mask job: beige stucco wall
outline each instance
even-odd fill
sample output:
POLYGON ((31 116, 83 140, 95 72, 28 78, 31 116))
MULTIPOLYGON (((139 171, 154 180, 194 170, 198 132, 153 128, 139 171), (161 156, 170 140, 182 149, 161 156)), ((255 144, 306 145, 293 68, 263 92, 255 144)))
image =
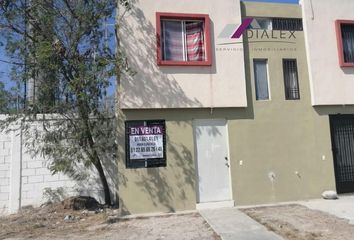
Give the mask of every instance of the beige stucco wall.
POLYGON ((166 144, 167 152, 167 167, 163 168, 152 168, 146 169, 142 168, 134 169, 126 169, 124 149, 125 141, 122 133, 121 135, 120 142, 123 147, 120 152, 119 165, 119 184, 120 206, 122 210, 122 214, 130 214, 156 212, 171 212, 194 209, 196 200, 195 189, 195 174, 194 155, 192 123, 178 111, 140 110, 134 111, 125 111, 124 118, 131 120, 154 119, 165 119, 167 132, 166 144))
POLYGON ((312 105, 340 105, 344 104, 349 105, 354 105, 354 95, 352 89, 354 89, 354 68, 340 68, 339 63, 336 37, 335 26, 335 20, 339 19, 348 20, 354 20, 354 5, 352 0, 303 0, 302 4, 304 20, 305 33, 307 45, 308 60, 310 67, 310 78, 312 86, 312 105))
POLYGON ((125 52, 131 68, 137 73, 133 76, 128 74, 122 82, 123 92, 122 98, 123 108, 182 108, 191 107, 195 108, 214 107, 243 107, 247 106, 245 89, 244 58, 242 51, 229 53, 215 51, 215 40, 227 23, 240 24, 241 18, 239 0, 226 0, 216 6, 216 2, 212 0, 178 0, 155 0, 153 1, 137 1, 132 10, 125 15, 122 26, 121 33, 122 48, 125 52), (195 67, 189 66, 156 66, 156 12, 190 13, 209 14, 211 21, 211 40, 213 61, 212 66, 195 67))
MULTIPOLYGON (((320 197, 322 191, 335 188, 333 167, 330 143, 329 123, 326 115, 320 116, 305 102, 283 104, 279 103, 284 100, 279 98, 272 103, 255 103, 252 107, 245 109, 214 109, 212 113, 208 110, 197 109, 171 110, 132 110, 124 111, 125 118, 131 120, 154 119, 165 119, 167 131, 167 168, 137 169, 125 169, 124 147, 121 148, 120 160, 118 165, 119 173, 119 188, 120 206, 123 214, 132 214, 156 212, 170 212, 196 209, 196 174, 192 125, 193 119, 228 119, 228 124, 233 197, 237 206, 243 205, 267 203, 320 197), (273 182, 268 178, 271 171, 276 175, 273 182), (243 161, 242 167, 238 161, 243 161), (282 107, 289 107, 288 111, 282 107)), ((123 136, 120 140, 121 147, 125 145, 123 136)), ((251 82, 248 89, 252 98, 251 87, 251 82)), ((306 87, 300 90, 305 94, 306 87)), ((275 92, 276 83, 272 85, 275 92)))
MULTIPOLYGON (((151 169, 126 169, 124 161, 124 148, 120 150, 119 175, 119 190, 122 214, 130 214, 148 212, 164 212, 195 209, 196 205, 196 173, 192 124, 194 119, 227 119, 228 123, 232 186, 233 195, 236 205, 258 204, 320 197, 322 191, 335 188, 333 164, 328 114, 332 109, 314 109, 311 105, 311 98, 303 32, 296 32, 296 40, 292 43, 267 42, 263 43, 250 43, 256 39, 245 39, 245 46, 238 44, 231 45, 226 52, 245 52, 246 87, 248 108, 180 109, 147 109, 125 110, 123 114, 126 120, 165 119, 167 126, 167 167, 151 169), (300 92, 301 99, 297 101, 289 101, 285 100, 282 64, 282 58, 296 58, 298 65, 300 92), (269 77, 271 97, 271 101, 255 101, 255 93, 253 67, 253 58, 268 58, 269 77), (270 178, 273 172, 274 179, 270 178)), ((245 16, 262 16, 267 17, 280 15, 296 17, 301 16, 300 6, 293 6, 269 4, 244 4, 243 11, 245 16)), ((123 135, 120 140, 123 147, 124 140, 123 135)))
POLYGON ((292 17, 297 18, 301 18, 302 16, 301 8, 297 5, 293 4, 276 4, 270 3, 250 2, 242 2, 241 7, 243 12, 243 16, 254 17, 272 17, 287 18, 292 17))
MULTIPOLYGON (((268 40, 273 42, 254 43, 261 39, 252 38, 247 40, 251 43, 245 44, 246 66, 248 89, 248 98, 254 103, 248 110, 251 118, 240 121, 229 121, 231 157, 233 161, 232 167, 233 177, 233 190, 236 203, 241 205, 302 199, 319 197, 321 192, 327 189, 335 189, 333 165, 330 137, 329 121, 326 115, 321 116, 311 107, 310 90, 303 32, 299 31, 295 33, 296 40, 290 39, 295 43, 280 43, 278 39, 268 40), (268 59, 269 83, 271 97, 270 101, 256 101, 255 96, 253 58, 268 59), (297 59, 300 91, 300 100, 285 100, 285 96, 282 63, 283 58, 297 59), (241 160, 244 165, 239 165, 241 160)), ((295 5, 286 6, 273 4, 243 4, 243 11, 245 16, 259 16, 268 17, 275 16, 278 12, 287 17, 301 17, 300 7, 295 5), (263 9, 260 13, 258 9, 263 9)))

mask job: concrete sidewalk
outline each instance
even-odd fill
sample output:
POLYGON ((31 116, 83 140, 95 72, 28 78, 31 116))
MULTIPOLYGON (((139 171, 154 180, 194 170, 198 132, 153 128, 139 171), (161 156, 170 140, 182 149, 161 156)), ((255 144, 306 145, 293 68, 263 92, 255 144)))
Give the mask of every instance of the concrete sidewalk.
POLYGON ((337 217, 342 218, 349 220, 349 223, 354 225, 354 195, 339 195, 339 199, 335 200, 328 200, 320 199, 305 201, 298 202, 298 204, 300 204, 314 210, 317 210, 328 213, 337 217))
POLYGON ((220 237, 224 240, 282 240, 283 238, 268 230, 262 225, 252 219, 245 214, 235 208, 220 208, 222 209, 217 209, 201 210, 200 213, 209 224, 220 237))

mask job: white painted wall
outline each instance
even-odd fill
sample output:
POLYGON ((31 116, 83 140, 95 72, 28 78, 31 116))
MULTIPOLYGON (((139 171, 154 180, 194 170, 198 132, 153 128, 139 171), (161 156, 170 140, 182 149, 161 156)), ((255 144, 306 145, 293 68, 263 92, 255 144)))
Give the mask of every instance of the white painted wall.
POLYGON ((341 68, 339 65, 335 27, 335 20, 339 19, 350 20, 354 20, 354 4, 353 0, 302 0, 301 5, 302 3, 304 21, 305 35, 307 47, 308 61, 312 94, 312 105, 354 105, 354 96, 353 92, 354 86, 354 68, 341 68))
MULTIPOLYGON (((122 48, 125 52, 131 68, 137 73, 133 76, 126 76, 122 81, 123 92, 122 97, 122 107, 127 109, 132 108, 176 108, 243 107, 247 106, 245 81, 244 56, 242 49, 237 51, 216 51, 217 37, 227 24, 241 24, 240 0, 226 0, 219 2, 212 0, 155 0, 153 1, 137 1, 132 10, 125 15, 121 30, 121 36, 122 48), (190 13, 209 14, 211 21, 211 30, 213 63, 211 67, 171 66, 156 66, 156 12, 190 13)), ((242 43, 235 46, 242 48, 242 43)))
POLYGON ((10 193, 9 195, 10 189, 10 175, 11 153, 11 137, 9 136, 4 135, 0 135, 0 215, 8 212, 10 193))
POLYGON ((46 161, 43 159, 30 158, 32 157, 28 154, 23 154, 22 157, 21 185, 21 206, 33 205, 37 205, 43 202, 46 199, 43 199, 43 193, 45 188, 50 188, 54 190, 61 187, 65 189, 65 191, 68 196, 75 195, 75 182, 69 178, 62 174, 52 175, 46 167, 46 161))
MULTIPOLYGON (((76 181, 62 174, 52 175, 47 167, 48 160, 38 157, 32 157, 26 150, 24 146, 24 141, 19 132, 0 133, 0 215, 15 213, 21 207, 31 205, 35 207, 39 206, 43 203, 48 200, 43 194, 47 188, 55 191, 60 188, 64 190, 64 197, 75 196, 79 195, 84 196, 91 196, 97 199, 99 202, 104 203, 104 195, 99 177, 94 169, 84 169, 90 173, 90 177, 83 181, 76 181)), ((116 199, 117 181, 117 165, 115 160, 104 159, 104 165, 106 170, 106 174, 111 190, 112 199, 116 199)), ((0 114, 0 119, 3 117, 0 114)))

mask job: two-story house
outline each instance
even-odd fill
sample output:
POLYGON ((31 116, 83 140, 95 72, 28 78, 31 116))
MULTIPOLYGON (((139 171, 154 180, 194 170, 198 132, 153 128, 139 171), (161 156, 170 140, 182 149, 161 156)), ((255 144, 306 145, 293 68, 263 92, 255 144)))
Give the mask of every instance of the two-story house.
MULTIPOLYGON (((214 207, 268 203, 320 197, 322 191, 336 188, 329 115, 337 111, 350 112, 350 108, 338 107, 317 107, 317 105, 328 105, 328 101, 337 100, 333 104, 349 104, 350 70, 344 70, 338 65, 337 56, 328 63, 325 58, 327 51, 335 51, 327 46, 321 51, 321 43, 318 39, 324 31, 314 30, 326 23, 320 18, 311 21, 309 1, 300 5, 253 3, 243 3, 238 0, 226 0, 217 3, 210 0, 186 1, 157 0, 152 1, 138 1, 130 12, 125 16, 121 31, 122 43, 129 65, 137 74, 127 75, 122 80, 121 106, 124 123, 120 129, 122 146, 119 159, 119 197, 122 214, 130 214, 152 212, 166 212, 214 207), (347 95, 337 91, 335 82, 328 71, 337 67, 336 74, 349 86, 341 86, 347 95), (330 83, 328 87, 322 82, 330 83)), ((336 40, 333 32, 331 37, 326 37, 325 42, 336 40)), ((331 117, 332 126, 341 125, 335 120, 331 117)))

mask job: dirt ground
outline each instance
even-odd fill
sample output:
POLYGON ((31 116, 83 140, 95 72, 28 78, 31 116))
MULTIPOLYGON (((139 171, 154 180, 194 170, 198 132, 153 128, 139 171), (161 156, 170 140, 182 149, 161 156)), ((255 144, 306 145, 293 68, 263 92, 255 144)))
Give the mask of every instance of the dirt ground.
POLYGON ((46 240, 72 239, 77 240, 105 239, 109 240, 118 239, 131 240, 135 239, 154 240, 160 239, 177 240, 195 240, 203 239, 218 240, 220 239, 210 227, 198 213, 194 213, 181 215, 169 215, 158 217, 141 218, 125 220, 121 220, 115 217, 112 210, 90 211, 81 210, 76 211, 65 209, 59 204, 57 204, 35 209, 27 209, 18 214, 12 215, 5 217, 0 217, 0 239, 15 240, 29 239, 46 240))
POLYGON ((266 226, 269 230, 273 231, 285 239, 292 240, 354 240, 354 225, 350 225, 347 220, 338 218, 320 211, 312 210, 300 205, 283 205, 285 206, 264 207, 245 209, 241 210, 257 221, 266 226))

